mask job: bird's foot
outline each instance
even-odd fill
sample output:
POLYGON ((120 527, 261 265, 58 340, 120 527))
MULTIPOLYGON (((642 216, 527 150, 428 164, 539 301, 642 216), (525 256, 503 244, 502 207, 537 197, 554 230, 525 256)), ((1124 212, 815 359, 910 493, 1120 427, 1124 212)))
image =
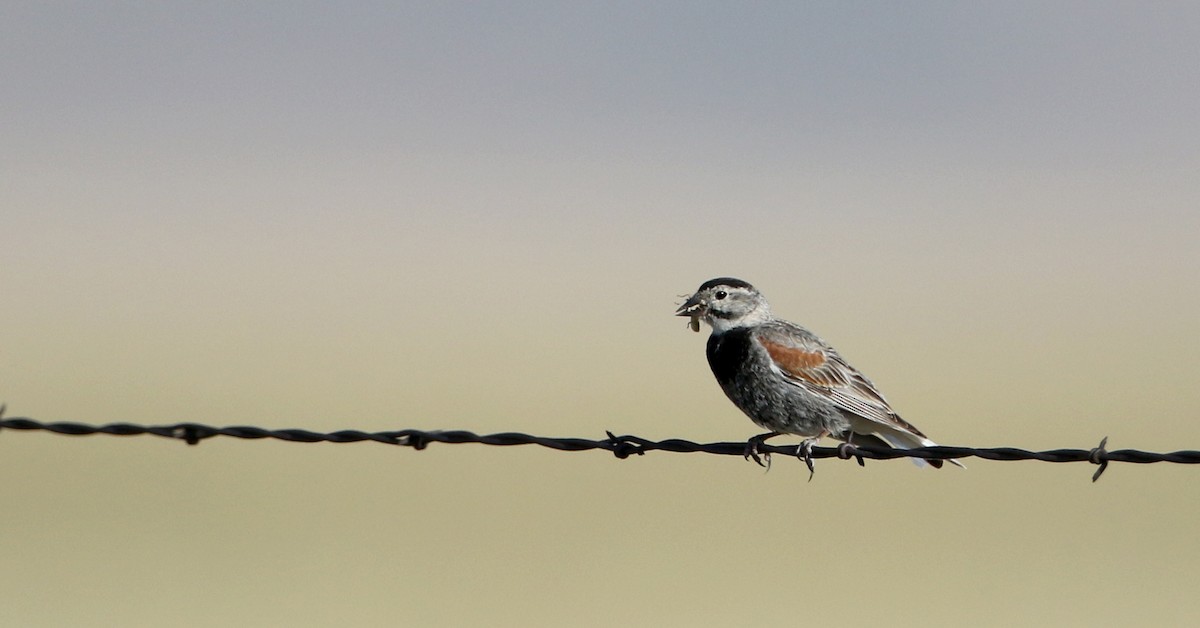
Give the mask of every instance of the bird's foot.
POLYGON ((759 453, 759 447, 763 445, 767 439, 780 435, 779 431, 756 435, 747 441, 743 459, 752 460, 760 466, 765 468, 769 471, 771 464, 771 456, 770 452, 759 453), (766 462, 763 462, 764 457, 766 462))
POLYGON ((839 445, 837 449, 839 458, 845 460, 849 459, 852 457, 856 459, 860 467, 865 466, 864 460, 861 454, 857 453, 857 450, 849 440, 848 441, 839 445))
POLYGON ((813 437, 803 440, 797 448, 796 454, 805 464, 810 472, 809 482, 811 482, 815 474, 815 469, 812 457, 812 450, 814 445, 822 438, 828 435, 828 432, 823 432, 813 437))

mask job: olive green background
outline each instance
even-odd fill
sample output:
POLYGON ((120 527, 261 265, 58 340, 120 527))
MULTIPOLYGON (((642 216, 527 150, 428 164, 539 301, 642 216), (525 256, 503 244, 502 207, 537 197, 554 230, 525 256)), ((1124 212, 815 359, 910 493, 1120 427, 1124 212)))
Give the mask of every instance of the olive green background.
MULTIPOLYGON (((736 442, 758 432, 721 394, 704 361, 704 340, 671 315, 681 297, 712 276, 734 275, 760 286, 780 315, 815 329, 876 382, 902 414, 943 445, 1075 448, 1200 449, 1200 115, 1200 12, 1191 4, 1004 3, 997 5, 858 3, 508 3, 306 3, 11 3, 0 10, 0 397, 12 418, 156 424, 182 422, 323 430, 455 429, 603 439, 605 430, 647 437, 736 442)), ((968 469, 921 470, 906 462, 819 461, 813 482, 797 461, 779 457, 769 474, 737 457, 660 453, 620 461, 604 453, 436 444, 426 449, 214 439, 194 447, 153 437, 79 437, 0 431, 0 624, 7 626, 792 625, 807 623, 915 625, 1185 625, 1196 613, 1200 468, 1116 464, 1094 485, 1091 465, 967 460, 968 469)))

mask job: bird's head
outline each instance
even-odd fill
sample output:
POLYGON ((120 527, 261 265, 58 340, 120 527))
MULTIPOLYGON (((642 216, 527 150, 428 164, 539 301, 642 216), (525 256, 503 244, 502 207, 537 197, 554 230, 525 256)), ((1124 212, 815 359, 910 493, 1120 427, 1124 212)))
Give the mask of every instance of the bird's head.
POLYGON ((676 316, 687 316, 691 318, 690 325, 694 331, 699 331, 698 321, 702 320, 710 326, 716 334, 734 328, 754 325, 771 320, 771 313, 767 302, 760 292, 747 282, 733 278, 716 278, 703 283, 676 311, 676 316))

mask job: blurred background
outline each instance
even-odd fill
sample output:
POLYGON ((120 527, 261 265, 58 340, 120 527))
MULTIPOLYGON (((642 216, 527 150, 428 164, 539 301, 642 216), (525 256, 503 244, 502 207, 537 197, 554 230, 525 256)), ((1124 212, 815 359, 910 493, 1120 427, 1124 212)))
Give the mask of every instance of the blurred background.
MULTIPOLYGON (((902 414, 940 443, 975 447, 1074 448, 1200 449, 1200 47, 1200 8, 1191 3, 590 3, 11 3, 0 6, 0 395, 9 416, 54 421, 219 424, 321 430, 453 429, 602 439, 606 430, 646 437, 738 442, 759 431, 723 397, 704 360, 704 340, 671 315, 680 298, 713 276, 733 275, 757 284, 781 315, 819 332, 879 385, 902 414)), ((1115 465, 1094 485, 1091 465, 967 460, 969 469, 919 470, 909 463, 820 461, 811 484, 800 462, 779 457, 769 473, 736 457, 658 453, 621 461, 607 454, 436 444, 427 449, 215 439, 193 447, 152 437, 73 437, 1 432, 0 624, 9 626, 444 625, 790 625, 812 620, 851 624, 1088 625, 1130 622, 1182 625, 1200 610, 1194 587, 1200 470, 1179 465, 1115 465)))

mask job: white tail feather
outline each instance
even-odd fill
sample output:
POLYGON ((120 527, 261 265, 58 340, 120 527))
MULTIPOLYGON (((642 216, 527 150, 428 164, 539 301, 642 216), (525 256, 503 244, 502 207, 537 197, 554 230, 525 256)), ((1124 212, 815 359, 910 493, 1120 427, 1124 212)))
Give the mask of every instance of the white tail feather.
MULTIPOLYGON (((893 447, 900 449, 909 449, 919 447, 934 447, 939 446, 934 441, 905 432, 885 432, 881 431, 876 434, 893 447)), ((917 466, 922 467, 926 466, 928 462, 921 458, 913 457, 909 459, 917 466)), ((956 459, 946 459, 947 462, 964 469, 967 467, 956 459)))

